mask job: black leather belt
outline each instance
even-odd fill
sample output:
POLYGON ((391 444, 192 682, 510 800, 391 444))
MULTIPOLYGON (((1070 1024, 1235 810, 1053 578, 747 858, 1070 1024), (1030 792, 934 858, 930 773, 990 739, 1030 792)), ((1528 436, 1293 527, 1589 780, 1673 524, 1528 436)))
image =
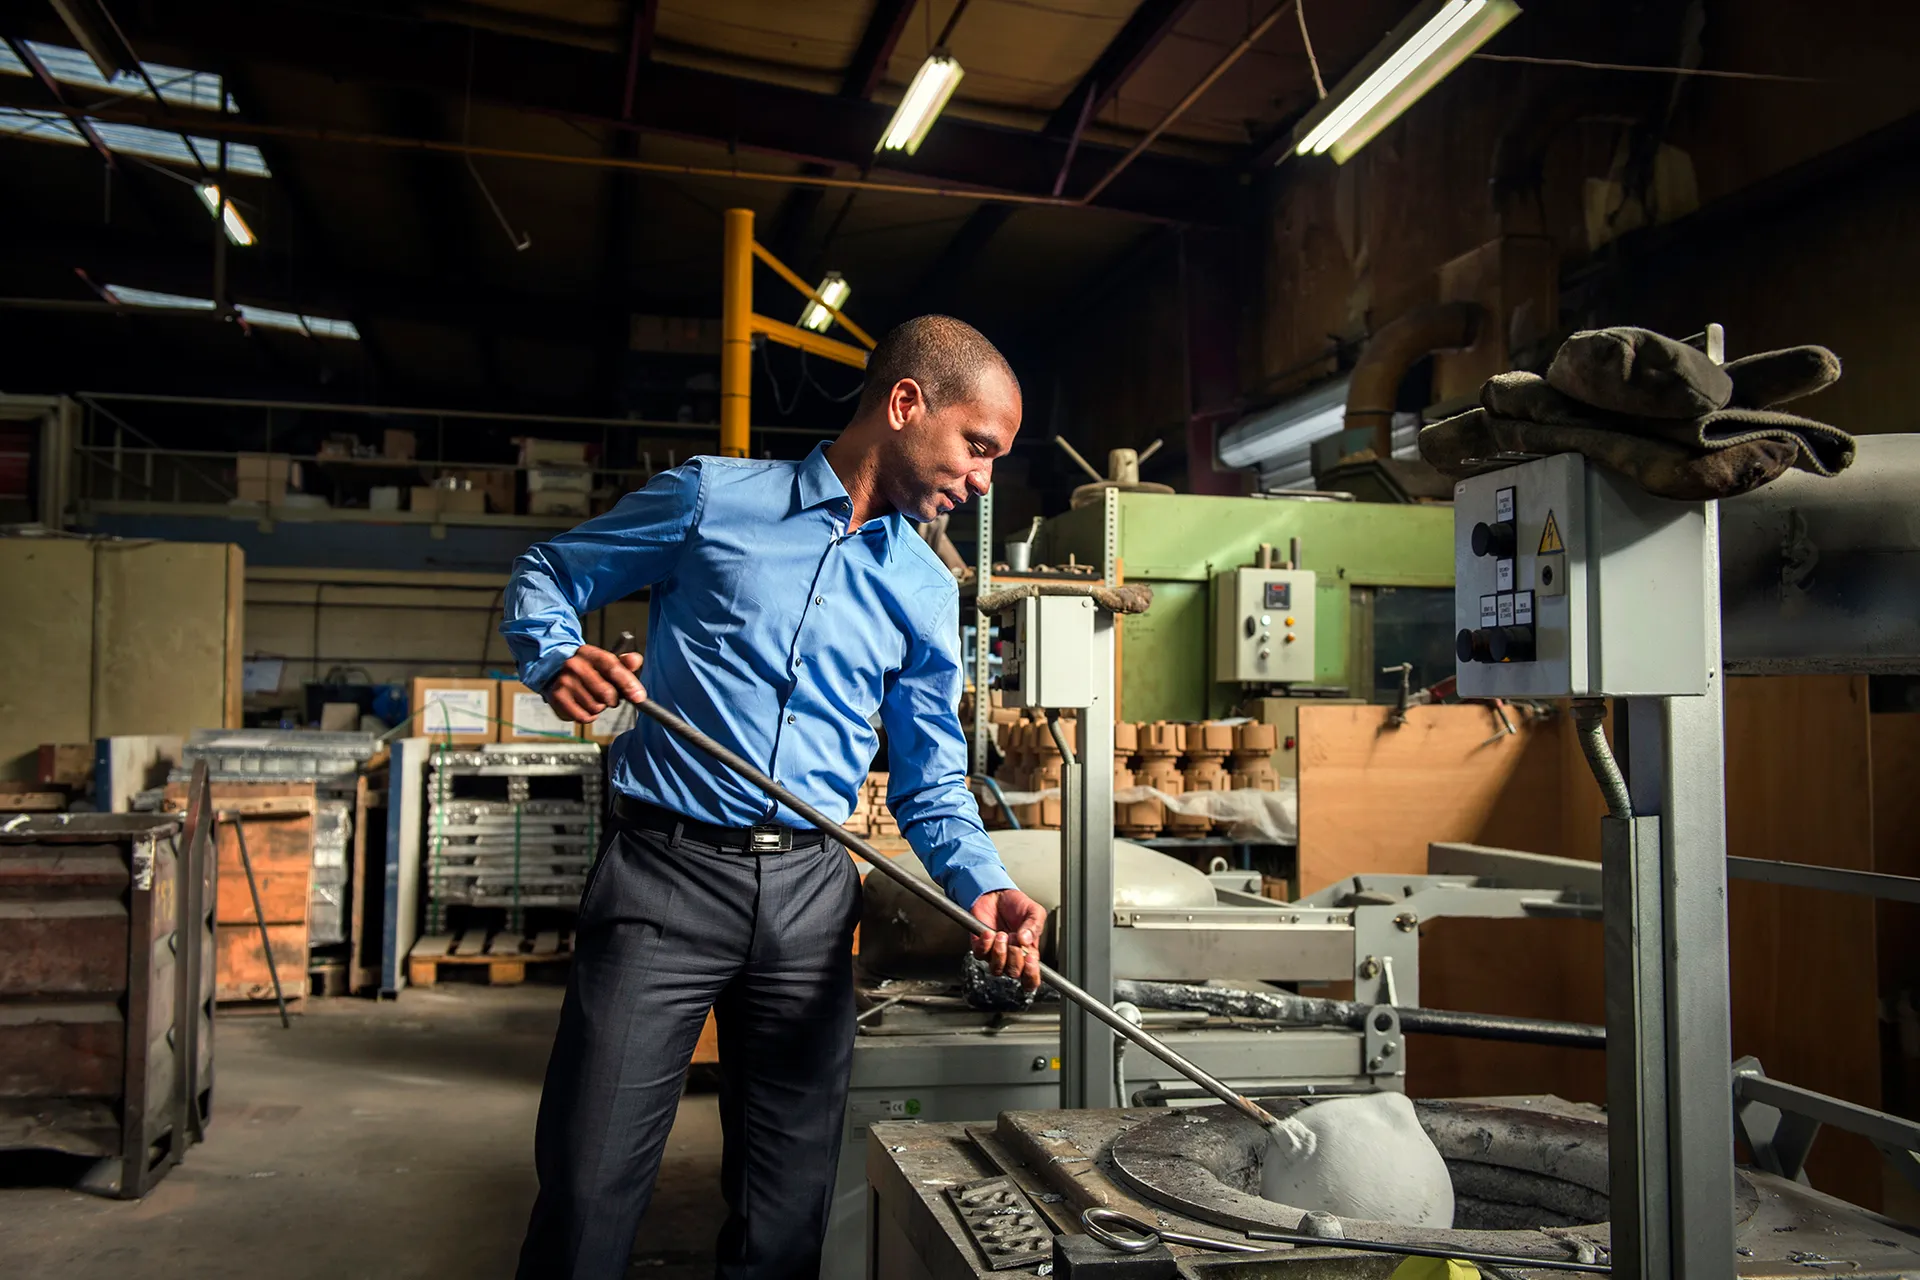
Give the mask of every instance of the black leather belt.
POLYGON ((762 824, 746 828, 722 826, 692 819, 658 806, 641 801, 623 793, 616 793, 613 802, 614 815, 626 825, 682 838, 726 850, 758 855, 816 848, 823 844, 825 836, 815 829, 797 829, 778 824, 762 824))

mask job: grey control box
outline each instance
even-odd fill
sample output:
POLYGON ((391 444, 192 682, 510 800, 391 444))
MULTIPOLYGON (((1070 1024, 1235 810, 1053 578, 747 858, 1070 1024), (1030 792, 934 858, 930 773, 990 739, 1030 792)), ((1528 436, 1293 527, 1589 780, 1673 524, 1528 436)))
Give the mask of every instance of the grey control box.
POLYGON ((998 616, 1002 639, 1000 684, 1006 705, 1011 707, 1061 709, 1090 707, 1093 703, 1092 648, 1095 641, 1095 607, 1090 597, 1081 595, 1026 597, 1015 602, 998 616))
POLYGON ((1562 454, 1460 481, 1455 488, 1455 605, 1458 688, 1463 697, 1678 696, 1705 694, 1708 678, 1706 609, 1718 605, 1709 527, 1712 506, 1652 497, 1630 481, 1575 454, 1562 454))
POLYGON ((1215 646, 1213 678, 1218 682, 1251 684, 1310 683, 1315 679, 1315 605, 1316 575, 1312 571, 1250 568, 1244 567, 1215 574, 1215 646))

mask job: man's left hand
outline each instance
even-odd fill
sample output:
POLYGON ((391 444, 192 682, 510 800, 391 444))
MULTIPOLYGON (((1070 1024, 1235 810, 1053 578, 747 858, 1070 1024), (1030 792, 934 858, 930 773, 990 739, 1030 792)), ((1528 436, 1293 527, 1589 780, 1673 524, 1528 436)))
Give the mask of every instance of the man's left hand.
POLYGON ((1046 912, 1040 905, 1016 888, 983 893, 974 903, 970 912, 995 932, 977 935, 973 939, 974 954, 987 962, 992 973, 1018 979, 1030 990, 1040 986, 1039 947, 1046 921, 1046 912))

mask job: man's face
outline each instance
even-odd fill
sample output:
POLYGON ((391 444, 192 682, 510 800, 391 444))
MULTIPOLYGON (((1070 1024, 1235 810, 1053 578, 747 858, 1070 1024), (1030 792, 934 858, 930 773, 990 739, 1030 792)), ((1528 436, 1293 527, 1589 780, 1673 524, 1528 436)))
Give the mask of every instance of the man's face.
POLYGON ((991 485, 993 461, 1008 452, 1021 423, 1022 405, 1018 389, 1005 372, 991 368, 976 378, 971 395, 929 407, 917 381, 904 378, 892 388, 887 405, 890 447, 885 456, 880 481, 890 505, 916 521, 927 522, 958 507, 991 485))

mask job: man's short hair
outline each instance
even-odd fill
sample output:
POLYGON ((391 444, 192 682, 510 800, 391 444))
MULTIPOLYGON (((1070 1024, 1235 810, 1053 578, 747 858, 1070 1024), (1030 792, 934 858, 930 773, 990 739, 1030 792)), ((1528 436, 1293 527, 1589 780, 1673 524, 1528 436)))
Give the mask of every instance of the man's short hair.
POLYGON ((949 316, 932 313, 907 320, 884 335, 869 356, 859 412, 882 408, 893 387, 904 377, 918 382, 930 409, 969 398, 982 374, 997 367, 1019 390, 1018 380, 1002 353, 973 326, 949 316))

